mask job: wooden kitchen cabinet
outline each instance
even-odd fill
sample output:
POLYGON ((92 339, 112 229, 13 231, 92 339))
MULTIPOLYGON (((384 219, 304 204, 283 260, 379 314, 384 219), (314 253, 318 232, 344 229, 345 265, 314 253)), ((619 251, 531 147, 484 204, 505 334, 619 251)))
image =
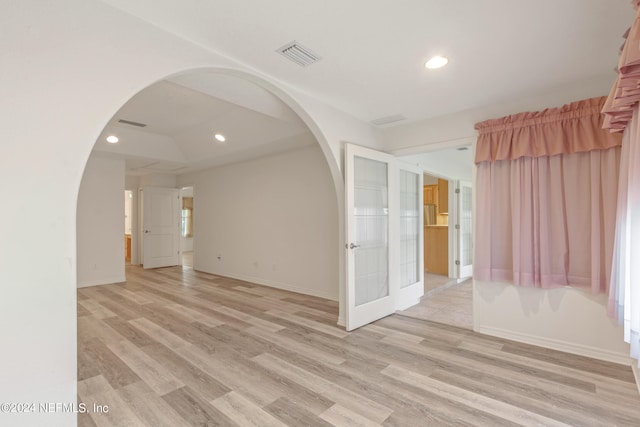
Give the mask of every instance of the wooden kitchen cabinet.
POLYGON ((125 234, 125 260, 127 261, 131 261, 131 235, 129 234, 125 234))
POLYGON ((438 179, 437 192, 437 200, 438 210, 439 214, 448 214, 448 181, 446 180, 438 179))
POLYGON ((438 185, 425 185, 424 187, 424 191, 423 195, 424 199, 424 204, 437 204, 438 202, 438 185))
POLYGON ((428 225, 424 227, 424 265, 426 270, 431 273, 444 275, 448 275, 448 226, 444 225, 428 225))

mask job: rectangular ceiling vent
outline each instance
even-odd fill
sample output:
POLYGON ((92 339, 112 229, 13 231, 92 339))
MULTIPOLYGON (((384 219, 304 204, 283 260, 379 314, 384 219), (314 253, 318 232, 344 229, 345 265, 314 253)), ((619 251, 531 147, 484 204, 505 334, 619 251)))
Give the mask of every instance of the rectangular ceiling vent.
POLYGON ((284 46, 276 50, 276 51, 295 63, 302 67, 306 67, 313 64, 321 59, 321 57, 312 52, 307 48, 301 45, 297 41, 292 41, 284 46))
POLYGON ((388 116, 377 119, 371 121, 371 123, 377 126, 380 126, 389 124, 404 120, 406 119, 406 117, 400 114, 389 116, 388 116))
POLYGON ((147 125, 142 123, 131 121, 123 119, 121 119, 117 121, 120 123, 121 123, 138 127, 146 127, 147 125))

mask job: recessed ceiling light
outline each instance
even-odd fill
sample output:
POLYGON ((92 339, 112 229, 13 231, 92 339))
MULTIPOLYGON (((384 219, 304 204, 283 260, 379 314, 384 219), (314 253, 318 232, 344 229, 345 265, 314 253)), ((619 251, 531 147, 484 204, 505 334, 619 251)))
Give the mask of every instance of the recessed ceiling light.
POLYGON ((431 58, 425 63, 425 67, 429 69, 435 69, 440 68, 444 66, 448 63, 448 59, 442 56, 437 55, 431 58))
POLYGON ((106 139, 106 141, 112 144, 118 143, 119 139, 117 136, 113 135, 109 135, 106 139))
POLYGON ((217 141, 221 142, 225 142, 226 140, 226 138, 221 134, 215 134, 214 137, 217 141))

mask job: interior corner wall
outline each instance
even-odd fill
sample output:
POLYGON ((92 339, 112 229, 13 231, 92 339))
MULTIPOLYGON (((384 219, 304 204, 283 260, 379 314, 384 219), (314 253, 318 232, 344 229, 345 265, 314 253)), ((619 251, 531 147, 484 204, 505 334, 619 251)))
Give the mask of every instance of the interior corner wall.
POLYGON ((623 340, 623 329, 615 320, 608 317, 606 313, 607 299, 605 295, 594 295, 572 288, 544 289, 517 287, 510 284, 475 281, 474 286, 474 331, 540 346, 624 364, 630 364, 629 347, 623 340))
POLYGON ((317 145, 245 162, 214 168, 188 177, 194 188, 194 269, 201 271, 316 296, 337 300, 339 289, 339 274, 336 250, 338 243, 338 223, 335 190, 325 157, 317 145))
POLYGON ((124 260, 124 221, 125 203, 124 199, 125 181, 125 165, 124 160, 103 157, 92 155, 87 164, 80 187, 77 210, 77 286, 82 287, 121 282, 125 281, 124 260))
POLYGON ((137 192, 139 187, 140 187, 140 177, 138 176, 130 175, 126 175, 125 178, 125 189, 133 192, 137 192))

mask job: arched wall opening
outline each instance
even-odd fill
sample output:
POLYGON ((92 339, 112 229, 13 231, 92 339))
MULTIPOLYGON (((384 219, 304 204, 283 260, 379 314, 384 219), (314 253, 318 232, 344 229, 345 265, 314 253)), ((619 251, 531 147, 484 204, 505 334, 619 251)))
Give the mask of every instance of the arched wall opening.
MULTIPOLYGON (((332 299, 340 301, 343 288, 343 263, 341 245, 344 228, 342 211, 344 190, 342 175, 335 159, 335 155, 320 127, 307 111, 295 100, 280 88, 253 74, 231 69, 206 67, 180 71, 155 81, 146 86, 131 97, 122 105, 125 105, 138 94, 155 84, 170 78, 198 74, 230 77, 246 81, 271 93, 298 116, 304 123, 315 140, 314 146, 301 149, 293 155, 284 155, 287 151, 249 161, 251 165, 241 161, 237 163, 215 167, 202 171, 182 174, 177 176, 176 182, 172 186, 178 187, 194 186, 194 192, 200 195, 197 199, 199 215, 195 216, 195 225, 197 230, 201 230, 201 245, 198 245, 198 236, 195 240, 196 247, 195 256, 195 268, 202 271, 236 278, 332 299), (325 208, 328 204, 333 211, 328 221, 324 221, 322 217, 317 215, 313 208, 313 203, 307 203, 299 209, 301 218, 297 219, 297 226, 299 230, 302 226, 306 210, 310 220, 308 224, 309 230, 313 230, 318 227, 318 220, 331 224, 321 224, 325 230, 324 234, 316 232, 320 238, 325 240, 323 258, 332 258, 329 264, 330 275, 322 280, 317 280, 315 286, 312 280, 306 280, 311 284, 299 287, 287 280, 287 274, 277 274, 276 271, 283 271, 298 265, 298 272, 293 275, 293 281, 302 282, 302 268, 306 265, 310 268, 309 277, 315 276, 312 262, 300 262, 300 257, 288 266, 287 251, 290 255, 304 253, 306 244, 314 244, 303 238, 299 243, 299 247, 293 248, 296 243, 290 238, 281 244, 281 252, 285 255, 279 259, 260 260, 247 259, 240 262, 235 261, 235 270, 224 267, 230 263, 225 263, 226 255, 220 247, 210 244, 210 239, 219 240, 221 233, 216 234, 215 227, 209 227, 209 221, 205 224, 203 218, 213 217, 213 205, 220 205, 215 198, 221 196, 220 186, 215 190, 211 190, 211 186, 205 183, 227 179, 231 176, 237 181, 239 174, 227 173, 231 171, 241 169, 244 163, 245 175, 251 175, 256 168, 279 170, 287 169, 286 165, 294 164, 307 162, 307 172, 317 174, 307 183, 311 186, 318 184, 312 180, 322 179, 326 188, 320 188, 327 198, 327 188, 329 188, 331 200, 320 207, 325 208), (326 234, 331 235, 332 244, 327 249, 326 234), (265 273, 267 277, 260 277, 258 270, 272 270, 265 273), (322 289, 317 289, 321 283, 331 283, 322 289), (243 262, 245 266, 244 271, 238 271, 239 266, 243 262), (247 271, 250 264, 257 275, 252 275, 253 271, 247 271), (324 168, 327 172, 317 171, 318 167, 324 168), (325 166, 317 163, 321 157, 325 166), (284 282, 279 281, 278 277, 285 277, 284 282), (320 157, 314 161, 315 155, 320 157), (206 191, 202 185, 207 185, 206 191)), ((84 254, 91 251, 79 250, 87 248, 87 237, 82 238, 83 233, 78 227, 78 286, 90 286, 104 283, 85 281, 88 284, 81 283, 86 271, 98 268, 95 262, 82 259, 88 257, 84 254)), ((79 193, 77 223, 86 222, 87 208, 80 209, 82 203, 87 204, 87 190, 85 184, 98 162, 113 162, 113 160, 101 160, 96 158, 93 151, 88 161, 88 165, 85 170, 79 193)), ((244 214, 245 219, 253 217, 249 222, 261 220, 261 213, 259 205, 247 216, 250 205, 246 204, 240 208, 244 214)), ((297 170, 305 170, 304 164, 297 168, 293 166, 273 179, 283 182, 295 177, 285 175, 297 170)), ((124 266, 122 266, 122 275, 116 274, 112 275, 115 279, 105 283, 124 281, 124 266), (121 280, 116 279, 123 276, 121 280)), ((114 175, 123 175, 120 164, 110 166, 114 175)), ((288 198, 282 191, 278 205, 283 205, 282 201, 288 198)), ((286 219, 281 221, 281 230, 285 229, 286 219)), ((263 200, 262 206, 269 206, 269 201, 263 200)), ((259 245, 260 241, 254 240, 252 245, 259 245)), ((287 209, 291 210, 295 207, 290 203, 287 209)), ((103 183, 109 179, 99 179, 98 181, 103 183)), ((94 210, 97 202, 91 203, 94 210)), ((272 209, 271 215, 278 215, 272 209)), ((299 193, 298 197, 304 197, 303 193, 299 193)), ((229 182, 229 186, 233 186, 234 182, 229 182)), ((246 181, 244 191, 248 188, 246 181)), ((99 137, 96 146, 101 142, 99 137)), ((287 221, 291 223, 293 216, 287 221)), ((301 178, 306 174, 301 172, 301 178)), ((261 184, 256 181, 256 187, 261 184)), ((277 238, 272 232, 272 238, 277 238)), ((290 196, 295 198, 295 193, 290 196)), ((266 253, 266 248, 261 249, 266 253)), ((127 189, 132 185, 128 184, 127 189)), ((117 176, 113 180, 118 180, 117 176)), ((116 237, 116 246, 118 241, 116 237)))
MULTIPOLYGON (((2 357, 0 401, 73 403, 77 397, 77 339, 76 326, 77 264, 76 226, 78 196, 83 173, 95 142, 115 112, 129 99, 149 84, 180 72, 201 69, 216 69, 260 82, 296 111, 309 127, 326 157, 336 196, 339 242, 344 240, 341 162, 342 140, 364 144, 378 144, 377 136, 369 126, 291 87, 286 86, 214 50, 177 36, 103 2, 70 0, 47 5, 30 2, 13 2, 12 13, 0 16, 5 35, 0 42, 6 60, 0 85, 5 96, 0 98, 0 109, 6 120, 0 131, 5 142, 0 147, 4 191, 13 208, 3 210, 0 231, 4 242, 0 270, 3 294, 0 300, 1 333, 5 346, 2 357)), ((11 417, 12 425, 34 425, 67 426, 75 424, 76 413, 40 413, 11 417)), ((335 252, 340 268, 339 279, 343 293, 343 248, 337 242, 335 252)))

